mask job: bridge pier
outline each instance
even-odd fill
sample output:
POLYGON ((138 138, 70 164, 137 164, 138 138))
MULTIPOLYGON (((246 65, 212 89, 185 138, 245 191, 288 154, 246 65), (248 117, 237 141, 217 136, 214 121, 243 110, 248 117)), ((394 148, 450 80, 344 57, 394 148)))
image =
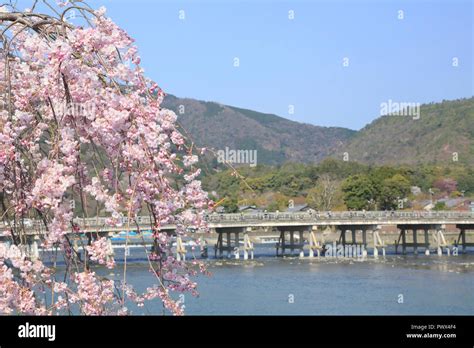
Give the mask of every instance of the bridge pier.
POLYGON ((474 224, 456 224, 456 229, 457 227, 460 231, 460 232, 457 239, 457 245, 461 244, 462 246, 462 252, 465 253, 467 252, 467 246, 474 247, 474 243, 470 242, 467 242, 466 233, 466 231, 470 230, 474 230, 474 224))
POLYGON ((418 254, 418 250, 417 235, 417 230, 418 232, 417 228, 414 228, 412 232, 413 232, 413 242, 414 254, 416 255, 418 254))
POLYGON ((185 261, 186 259, 186 249, 182 241, 181 235, 180 237, 179 234, 176 238, 176 257, 177 261, 185 261))
MULTIPOLYGON (((464 254, 466 251, 466 232, 465 234, 466 230, 464 229, 462 229, 460 235, 461 235, 462 251, 464 254)), ((458 239, 458 244, 459 242, 459 237, 458 239)))
POLYGON ((215 248, 215 257, 217 257, 217 253, 219 254, 219 258, 222 258, 225 250, 227 253, 227 257, 229 257, 233 254, 236 259, 240 259, 240 254, 239 235, 240 233, 244 234, 246 231, 246 227, 217 227, 215 230, 218 235, 218 239, 215 248), (231 238, 233 234, 234 238, 231 238))
MULTIPOLYGON (((340 242, 345 250, 347 244, 351 244, 362 248, 361 255, 363 257, 367 256, 367 231, 376 231, 379 226, 371 224, 362 224, 358 225, 354 224, 355 225, 335 225, 336 230, 340 231, 339 244, 340 242), (346 235, 347 230, 351 232, 351 243, 347 240, 346 235), (359 230, 363 240, 358 242, 357 237, 357 233, 359 230)), ((374 254, 378 255, 378 251, 374 243, 374 254)))
POLYGON ((315 250, 318 258, 319 258, 321 254, 321 250, 322 248, 321 244, 317 241, 316 232, 317 234, 317 226, 313 226, 311 230, 310 232, 309 230, 309 239, 308 237, 309 245, 309 257, 312 258, 314 257, 314 252, 315 250))
MULTIPOLYGON (((23 240, 25 242, 18 244, 18 245, 21 255, 26 257, 33 261, 39 259, 39 249, 37 240, 39 240, 39 237, 34 235, 29 235, 31 236, 25 236, 23 240)), ((8 248, 10 247, 12 243, 11 241, 6 239, 2 239, 2 243, 4 243, 8 248)))
POLYGON ((415 255, 417 254, 420 247, 424 248, 425 255, 430 255, 430 231, 435 231, 434 238, 437 243, 438 250, 438 254, 440 254, 440 247, 446 244, 443 232, 446 226, 442 224, 398 224, 397 227, 400 231, 399 237, 395 244, 395 252, 398 253, 398 248, 400 244, 400 240, 401 238, 402 250, 402 254, 406 254, 407 248, 412 247, 415 255), (407 242, 407 231, 412 230, 412 243, 407 242), (418 241, 418 231, 423 231, 424 241, 418 241))
POLYGON ((248 260, 249 254, 250 251, 250 258, 253 259, 254 259, 254 248, 253 243, 252 243, 248 234, 248 232, 251 232, 251 227, 247 227, 245 232, 244 235, 244 243, 243 247, 244 253, 244 260, 248 260))
POLYGON ((279 241, 276 245, 276 256, 284 256, 287 249, 291 251, 292 256, 295 250, 299 250, 299 256, 304 258, 304 249, 303 251, 304 243, 304 232, 309 230, 312 226, 303 225, 305 226, 277 226, 276 228, 280 233, 279 241), (295 233, 299 233, 299 237, 298 242, 295 241, 295 233), (287 243, 287 234, 289 238, 289 243, 287 243))
POLYGON ((438 229, 434 235, 433 236, 435 243, 436 241, 437 249, 437 254, 438 256, 442 256, 443 250, 442 252, 442 247, 445 247, 448 257, 450 255, 450 251, 447 244, 446 240, 444 236, 443 231, 442 229, 438 229))
POLYGON ((429 238, 429 233, 428 229, 425 228, 424 230, 425 248, 425 255, 430 255, 430 250, 429 245, 430 247, 429 238))
POLYGON ((239 236, 239 232, 235 233, 235 242, 234 253, 235 259, 239 259, 240 257, 240 253, 239 236))
POLYGON ((107 245, 108 247, 106 259, 106 262, 110 262, 113 258, 114 254, 114 251, 111 238, 109 237, 107 240, 107 245))
POLYGON ((373 225, 337 225, 335 229, 340 231, 340 235, 339 242, 345 246, 346 244, 363 245, 365 248, 367 245, 367 231, 373 230, 375 229, 373 225), (348 243, 346 236, 347 231, 351 231, 351 243, 348 243), (361 232, 362 239, 361 243, 357 241, 357 232, 359 231, 361 232))
POLYGON ((379 245, 382 249, 383 258, 384 256, 385 258, 385 247, 384 243, 381 238, 379 232, 381 229, 380 225, 379 227, 378 225, 373 231, 373 254, 374 258, 378 258, 378 249, 379 245))
POLYGON ((32 261, 35 261, 39 259, 39 251, 37 239, 38 240, 40 239, 36 236, 32 236, 34 237, 27 237, 27 241, 26 254, 32 261))
POLYGON ((405 255, 406 253, 406 230, 404 229, 402 229, 402 254, 405 255))

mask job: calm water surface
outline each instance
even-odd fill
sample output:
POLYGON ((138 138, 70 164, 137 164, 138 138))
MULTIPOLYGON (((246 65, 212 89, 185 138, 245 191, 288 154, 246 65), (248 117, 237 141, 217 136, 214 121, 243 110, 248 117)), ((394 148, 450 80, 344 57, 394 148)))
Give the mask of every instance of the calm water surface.
MULTIPOLYGON (((213 274, 209 277, 202 275, 197 277, 199 297, 185 295, 185 310, 188 315, 366 315, 384 314, 405 315, 440 314, 450 315, 474 314, 474 254, 456 256, 392 255, 376 260, 370 258, 364 261, 322 258, 318 259, 279 258, 268 256, 249 261, 239 260, 208 260, 208 270, 213 274), (398 302, 403 295, 403 303, 398 302)), ((143 262, 128 264, 127 280, 139 290, 145 289, 154 280, 143 262)), ((133 314, 162 314, 162 308, 159 303, 148 303, 142 308, 130 306, 133 314)), ((119 272, 111 277, 120 280, 121 276, 119 272)))

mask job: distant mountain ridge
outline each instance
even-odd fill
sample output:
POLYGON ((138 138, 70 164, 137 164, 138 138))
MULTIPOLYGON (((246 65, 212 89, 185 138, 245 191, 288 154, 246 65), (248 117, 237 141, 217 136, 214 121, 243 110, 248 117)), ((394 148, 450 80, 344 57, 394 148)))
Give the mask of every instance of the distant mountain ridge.
POLYGON ((415 117, 394 115, 383 116, 376 119, 355 134, 345 146, 345 150, 336 153, 335 157, 343 159, 343 152, 347 152, 350 160, 373 164, 415 164, 419 163, 438 164, 448 164, 457 162, 474 165, 474 97, 469 98, 421 105, 419 116, 415 117))
POLYGON ((278 165, 287 162, 298 162, 307 163, 318 162, 328 157, 343 159, 348 154, 349 160, 372 164, 387 164, 446 163, 453 160, 457 154, 459 162, 474 164, 474 98, 425 104, 420 107, 420 119, 404 116, 381 116, 359 131, 338 127, 323 127, 295 122, 273 114, 263 113, 241 108, 187 98, 178 98, 172 95, 167 95, 162 106, 172 110, 178 115, 178 120, 193 141, 200 146, 212 147, 216 150, 228 148, 238 150, 257 150, 259 164, 278 165))
POLYGON ((163 103, 163 107, 173 110, 178 116, 178 121, 191 136, 192 140, 200 146, 212 147, 216 150, 228 148, 238 150, 257 150, 258 156, 258 163, 276 165, 289 161, 310 163, 320 161, 336 151, 342 146, 354 135, 355 131, 337 127, 323 127, 295 122, 272 114, 268 114, 212 102, 206 102, 188 98, 179 98, 167 94, 163 103))

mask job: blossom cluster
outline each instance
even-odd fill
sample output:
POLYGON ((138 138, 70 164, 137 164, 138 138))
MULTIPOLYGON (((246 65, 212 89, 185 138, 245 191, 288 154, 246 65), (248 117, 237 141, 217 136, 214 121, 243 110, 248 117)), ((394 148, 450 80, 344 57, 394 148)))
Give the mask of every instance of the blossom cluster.
MULTIPOLYGON (((144 299, 159 298, 171 312, 181 315, 182 311, 170 295, 172 291, 189 291, 195 294, 196 284, 190 280, 188 266, 175 260, 170 251, 170 244, 159 228, 166 223, 176 224, 178 233, 184 233, 189 225, 206 228, 203 216, 210 203, 198 179, 201 170, 194 168, 199 158, 186 148, 186 141, 177 128, 175 112, 161 108, 164 94, 157 84, 144 77, 137 48, 128 34, 105 15, 105 8, 89 13, 92 25, 73 27, 59 17, 54 19, 54 35, 40 25, 41 17, 25 16, 36 30, 25 28, 23 23, 0 23, 7 31, 10 51, 1 56, 8 61, 0 63, 0 91, 7 103, 0 106, 0 208, 3 218, 13 222, 10 233, 13 244, 23 244, 27 238, 14 238, 26 234, 25 225, 17 222, 32 218, 43 222, 41 246, 61 250, 69 267, 69 281, 59 284, 40 261, 31 262, 27 256, 13 264, 2 261, 0 265, 0 313, 41 313, 48 311, 33 289, 48 287, 53 292, 62 293, 49 308, 63 309, 70 303, 81 303, 81 314, 106 314, 105 308, 116 300, 113 283, 99 279, 88 267, 77 266, 82 261, 72 249, 72 233, 79 232, 72 221, 79 211, 84 216, 104 215, 108 217, 107 224, 114 227, 121 226, 123 216, 135 218, 146 209, 155 219, 153 226, 159 247, 153 256, 158 260, 154 270, 160 284, 143 297, 137 297, 139 303, 144 299), (11 271, 17 268, 22 272, 19 277, 11 271), (176 184, 177 180, 184 183, 180 189, 176 184)), ((86 247, 91 262, 115 267, 107 239, 103 236, 86 247)), ((81 4, 75 1, 62 1, 62 11, 81 4)))
POLYGON ((91 245, 86 247, 92 261, 97 261, 98 263, 103 265, 106 264, 107 268, 112 269, 115 265, 113 258, 113 250, 111 250, 111 244, 109 244, 109 239, 102 237, 97 240, 92 242, 91 245))

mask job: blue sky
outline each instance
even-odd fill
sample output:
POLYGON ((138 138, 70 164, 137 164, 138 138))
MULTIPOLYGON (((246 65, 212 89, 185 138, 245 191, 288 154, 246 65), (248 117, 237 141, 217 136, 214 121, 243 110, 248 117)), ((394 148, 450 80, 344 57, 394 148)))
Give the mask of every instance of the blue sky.
POLYGON ((106 6, 109 16, 136 39, 146 74, 153 79, 167 92, 177 96, 201 99, 272 113, 297 121, 327 126, 340 126, 359 129, 380 115, 380 103, 390 100, 401 102, 429 102, 473 96, 473 6, 470 0, 420 1, 361 1, 357 0, 301 1, 255 0, 251 1, 105 0, 88 1, 92 7, 106 6), (236 56, 240 61, 240 67, 233 67, 236 56), (349 58, 349 66, 343 67, 343 59, 349 58), (294 20, 288 18, 290 9, 294 11, 294 20), (185 20, 179 18, 180 10, 184 10, 185 20), (453 68, 453 58, 458 58, 458 66, 453 68), (294 114, 289 114, 289 105, 294 105, 294 114), (403 19, 399 19, 399 10, 403 11, 403 19))

